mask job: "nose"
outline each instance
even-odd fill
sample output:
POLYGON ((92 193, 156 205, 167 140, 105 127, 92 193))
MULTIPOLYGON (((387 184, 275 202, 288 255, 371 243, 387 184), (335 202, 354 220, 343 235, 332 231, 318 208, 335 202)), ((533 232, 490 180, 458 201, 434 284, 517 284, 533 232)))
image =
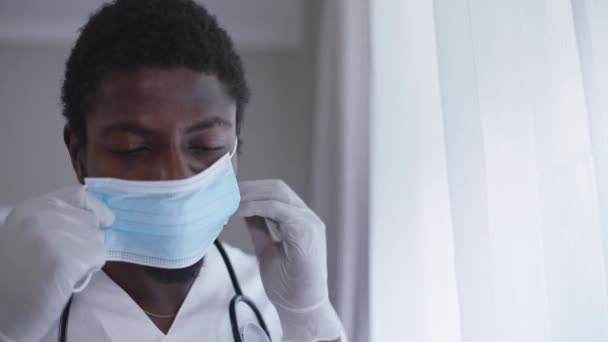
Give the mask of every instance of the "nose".
POLYGON ((187 178, 193 175, 192 170, 188 166, 181 150, 176 146, 165 150, 160 157, 159 155, 157 166, 157 180, 178 180, 187 178))

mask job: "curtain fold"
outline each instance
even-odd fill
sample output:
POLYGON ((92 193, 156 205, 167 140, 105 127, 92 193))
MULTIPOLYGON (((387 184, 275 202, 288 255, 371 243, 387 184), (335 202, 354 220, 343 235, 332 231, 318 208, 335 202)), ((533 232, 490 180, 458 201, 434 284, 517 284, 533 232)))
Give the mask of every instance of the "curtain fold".
POLYGON ((318 2, 320 26, 318 34, 316 105, 314 125, 312 176, 312 207, 326 223, 328 244, 328 263, 330 296, 343 322, 350 341, 359 342, 369 341, 368 326, 368 208, 368 109, 369 87, 368 76, 369 70, 368 17, 367 2, 363 0, 334 0, 318 2))
POLYGON ((585 94, 586 106, 589 116, 588 122, 590 133, 592 154, 595 167, 595 182, 597 187, 603 240, 605 276, 608 277, 608 175, 608 133, 608 82, 608 19, 608 2, 604 1, 574 0, 572 2, 578 47, 585 94))

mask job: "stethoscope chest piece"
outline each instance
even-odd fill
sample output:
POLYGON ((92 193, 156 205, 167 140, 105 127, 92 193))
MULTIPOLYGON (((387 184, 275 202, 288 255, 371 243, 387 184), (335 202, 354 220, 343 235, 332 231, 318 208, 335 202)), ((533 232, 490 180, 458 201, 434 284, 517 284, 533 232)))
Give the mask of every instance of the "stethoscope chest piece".
POLYGON ((242 328, 241 333, 242 338, 243 342, 270 342, 268 336, 264 330, 258 325, 254 323, 248 323, 242 328))

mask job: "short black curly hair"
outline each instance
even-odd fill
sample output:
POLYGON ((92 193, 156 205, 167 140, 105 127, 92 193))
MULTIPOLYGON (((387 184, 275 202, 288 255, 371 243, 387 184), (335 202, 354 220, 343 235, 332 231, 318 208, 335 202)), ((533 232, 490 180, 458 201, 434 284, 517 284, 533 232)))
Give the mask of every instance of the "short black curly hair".
POLYGON ((103 6, 91 15, 88 21, 82 29, 67 61, 61 97, 63 108, 63 115, 67 121, 67 125, 82 143, 86 143, 86 117, 95 105, 95 95, 100 83, 112 73, 133 71, 148 67, 170 68, 185 67, 195 71, 215 75, 236 103, 236 131, 238 136, 245 106, 249 100, 250 92, 245 77, 241 60, 230 37, 224 29, 219 26, 215 17, 207 12, 205 8, 191 0, 116 0, 103 6))

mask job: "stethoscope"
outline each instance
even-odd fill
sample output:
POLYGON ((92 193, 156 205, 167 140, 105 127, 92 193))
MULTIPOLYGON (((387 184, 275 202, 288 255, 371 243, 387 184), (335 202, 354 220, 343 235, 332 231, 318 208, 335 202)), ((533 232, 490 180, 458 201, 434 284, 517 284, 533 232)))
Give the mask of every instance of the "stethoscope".
MULTIPOLYGON (((234 297, 231 299, 229 307, 229 313, 233 337, 236 342, 244 342, 239 327, 236 310, 237 304, 242 303, 246 304, 253 311, 260 326, 264 331, 270 341, 270 335, 263 317, 254 302, 249 298, 243 294, 239 283, 230 260, 223 246, 218 239, 214 243, 219 251, 228 271, 235 293, 234 297)), ((61 316, 59 330, 59 342, 67 342, 67 330, 72 299, 71 297, 63 311, 61 316)))

